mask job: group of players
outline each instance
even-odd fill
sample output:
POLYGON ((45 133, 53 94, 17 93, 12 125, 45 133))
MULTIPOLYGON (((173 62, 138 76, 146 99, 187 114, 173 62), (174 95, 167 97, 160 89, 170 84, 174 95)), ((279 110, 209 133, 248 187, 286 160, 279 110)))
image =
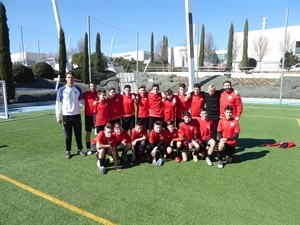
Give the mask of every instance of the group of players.
POLYGON ((85 122, 87 154, 92 154, 92 150, 96 151, 97 165, 102 174, 106 173, 105 161, 106 155, 111 155, 116 169, 119 170, 120 159, 127 161, 127 154, 130 149, 132 151, 131 159, 132 163, 137 160, 141 162, 147 160, 160 167, 168 158, 177 160, 175 162, 188 161, 190 154, 195 162, 202 157, 208 165, 213 166, 212 155, 216 149, 219 168, 223 168, 223 156, 229 164, 233 160, 236 144, 240 131, 238 122, 243 110, 242 100, 238 92, 232 88, 230 81, 224 81, 222 89, 217 90, 213 84, 209 85, 207 91, 203 92, 199 83, 195 84, 192 91, 188 92, 184 83, 180 83, 178 94, 169 89, 161 93, 158 84, 153 84, 151 90, 147 91, 145 85, 140 86, 137 94, 131 92, 131 85, 125 85, 123 93, 117 93, 115 88, 110 88, 107 95, 106 90, 102 89, 98 91, 95 83, 91 82, 89 86, 89 90, 83 93, 79 87, 74 85, 75 75, 71 70, 66 73, 66 84, 58 89, 55 110, 57 123, 62 123, 64 127, 66 159, 71 158, 72 130, 75 135, 78 151, 81 156, 87 156, 83 149, 82 139, 81 104, 85 105, 85 122), (94 127, 97 135, 92 141, 91 132, 94 127))
POLYGON ((110 159, 114 162, 115 169, 119 170, 120 161, 128 162, 127 153, 131 150, 131 162, 138 161, 142 162, 149 161, 160 167, 168 158, 173 159, 177 162, 188 161, 190 155, 193 160, 204 159, 209 166, 213 165, 212 155, 217 149, 218 168, 223 168, 223 156, 228 163, 232 163, 237 140, 240 130, 238 121, 243 111, 242 101, 238 92, 232 88, 230 81, 224 81, 223 89, 217 90, 213 84, 209 85, 207 92, 202 92, 200 84, 196 83, 190 93, 186 93, 186 87, 184 83, 179 83, 179 93, 174 93, 169 89, 161 93, 158 84, 153 84, 151 89, 148 93, 144 84, 140 86, 137 94, 131 92, 131 85, 125 85, 123 93, 117 93, 115 88, 110 88, 107 95, 106 90, 102 89, 96 92, 96 84, 92 82, 89 85, 89 91, 83 93, 85 104, 85 122, 87 154, 92 154, 92 150, 96 151, 98 168, 102 174, 106 173, 105 161, 106 155, 111 155, 110 159), (97 136, 91 141, 91 130, 95 127, 97 136))

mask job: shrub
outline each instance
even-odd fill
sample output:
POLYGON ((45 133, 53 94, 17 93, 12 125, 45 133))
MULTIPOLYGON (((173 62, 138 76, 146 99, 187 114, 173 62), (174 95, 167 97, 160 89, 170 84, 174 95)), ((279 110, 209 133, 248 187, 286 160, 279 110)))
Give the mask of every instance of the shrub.
POLYGON ((55 76, 53 68, 48 63, 44 62, 39 62, 33 66, 32 70, 34 74, 36 79, 40 78, 53 79, 55 76))
POLYGON ((31 83, 35 81, 35 77, 33 71, 32 73, 32 69, 21 64, 14 64, 13 67, 13 71, 14 81, 17 82, 26 84, 27 83, 31 83))

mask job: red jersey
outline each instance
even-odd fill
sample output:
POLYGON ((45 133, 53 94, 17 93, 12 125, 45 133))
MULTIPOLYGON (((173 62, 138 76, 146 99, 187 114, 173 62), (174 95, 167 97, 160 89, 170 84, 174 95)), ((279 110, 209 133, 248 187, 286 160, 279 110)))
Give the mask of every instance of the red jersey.
POLYGON ((205 102, 205 97, 202 91, 201 93, 200 91, 199 95, 195 95, 194 93, 191 93, 191 107, 190 111, 191 117, 199 117, 199 113, 201 108, 204 108, 205 102))
POLYGON ((123 99, 122 95, 117 93, 113 98, 108 98, 109 106, 108 108, 109 112, 109 119, 112 120, 116 120, 121 118, 122 117, 123 99))
POLYGON ((114 138, 115 136, 116 141, 116 145, 118 145, 122 143, 123 141, 126 144, 131 142, 130 136, 128 134, 125 130, 122 130, 121 134, 118 135, 115 131, 113 134, 114 138))
POLYGON ((108 100, 106 99, 103 101, 98 101, 97 105, 95 106, 94 107, 94 111, 96 114, 96 124, 94 125, 99 126, 104 125, 109 122, 108 109, 108 100))
POLYGON ((98 135, 97 136, 97 142, 99 142, 99 144, 104 145, 110 145, 111 147, 115 147, 116 145, 116 140, 114 136, 112 135, 110 138, 106 137, 104 131, 100 131, 98 135))
POLYGON ((145 96, 141 96, 139 93, 138 96, 137 106, 138 108, 137 113, 137 117, 142 117, 140 118, 149 117, 149 106, 148 97, 148 93, 145 93, 145 96))
POLYGON ((126 117, 131 117, 129 116, 135 115, 135 114, 134 99, 133 101, 132 96, 134 96, 134 94, 131 94, 128 96, 124 94, 123 95, 123 116, 126 117))
POLYGON ((151 144, 155 144, 165 139, 165 130, 161 130, 161 132, 159 133, 157 133, 153 130, 151 130, 149 136, 149 143, 151 144))
POLYGON ((175 128, 173 132, 172 133, 167 129, 165 132, 165 145, 168 146, 170 145, 171 141, 180 137, 179 134, 180 136, 179 131, 179 129, 175 128))
POLYGON ((88 116, 93 116, 94 105, 93 104, 94 102, 99 100, 98 95, 98 94, 95 90, 94 92, 92 91, 87 91, 83 93, 83 97, 85 102, 85 115, 88 116))
MULTIPOLYGON (((221 136, 221 138, 227 138, 231 137, 235 134, 240 132, 239 122, 237 120, 233 119, 227 120, 223 118, 224 119, 220 119, 220 122, 219 120, 217 131, 220 132, 221 136)), ((232 139, 234 140, 228 140, 226 143, 231 146, 234 147, 236 147, 237 139, 232 139)))
POLYGON ((212 137, 213 121, 209 119, 205 120, 204 120, 200 118, 196 118, 198 130, 199 138, 201 142, 204 141, 211 139, 212 137))
POLYGON ((176 101, 176 118, 181 119, 183 118, 183 113, 187 111, 189 111, 190 107, 190 105, 191 99, 187 99, 186 101, 186 95, 183 95, 179 94, 175 97, 177 98, 176 101))
MULTIPOLYGON (((195 134, 198 134, 198 131, 196 122, 193 120, 192 120, 187 124, 183 122, 180 123, 179 126, 180 133, 182 137, 184 136, 190 141, 195 138, 195 134)), ((184 145, 186 145, 188 144, 184 139, 184 145)))
POLYGON ((156 117, 163 117, 163 108, 162 97, 161 93, 155 94, 151 92, 148 93, 149 111, 149 116, 156 117))
POLYGON ((221 93, 220 102, 220 117, 225 119, 224 110, 227 105, 229 105, 233 107, 232 116, 235 120, 236 117, 240 117, 243 111, 243 107, 242 100, 240 96, 235 94, 234 90, 232 90, 229 92, 224 91, 221 93))
POLYGON ((133 141, 144 136, 147 137, 147 131, 145 127, 144 126, 142 130, 139 134, 134 127, 131 131, 131 140, 133 141))
POLYGON ((175 120, 175 110, 176 108, 174 102, 173 104, 173 100, 170 100, 166 98, 167 99, 164 99, 163 103, 164 117, 164 121, 167 122, 171 120, 175 120))

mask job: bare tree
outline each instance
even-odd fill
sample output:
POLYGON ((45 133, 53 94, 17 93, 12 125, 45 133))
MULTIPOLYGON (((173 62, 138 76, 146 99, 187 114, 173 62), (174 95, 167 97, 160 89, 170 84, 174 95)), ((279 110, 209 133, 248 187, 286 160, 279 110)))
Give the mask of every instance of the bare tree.
MULTIPOLYGON (((286 46, 285 51, 288 52, 294 52, 295 40, 292 40, 292 37, 289 31, 288 30, 286 37, 286 46)), ((284 49, 284 38, 282 38, 281 42, 279 44, 279 49, 280 53, 282 53, 284 49)))
POLYGON ((187 40, 183 41, 182 46, 181 44, 180 54, 184 60, 185 63, 186 64, 181 66, 186 66, 188 62, 188 54, 187 45, 187 41, 185 41, 187 40))
POLYGON ((84 42, 83 38, 82 38, 78 40, 77 45, 77 51, 79 52, 83 52, 84 48, 84 42))
POLYGON ((161 61, 162 67, 162 71, 164 70, 163 66, 164 54, 164 43, 163 39, 161 40, 156 44, 155 49, 158 56, 160 63, 161 61))
POLYGON ((215 44, 214 43, 214 39, 211 33, 212 32, 208 32, 205 36, 205 43, 204 50, 205 56, 209 62, 210 64, 211 62, 211 57, 215 54, 216 48, 215 44))
POLYGON ((254 39, 253 40, 253 52, 254 56, 256 56, 260 61, 260 70, 259 70, 261 73, 261 66, 263 57, 267 55, 269 52, 269 41, 268 37, 261 33, 258 38, 254 39))
POLYGON ((233 56, 232 56, 234 64, 234 71, 235 69, 235 63, 238 56, 240 55, 241 51, 242 44, 241 43, 236 35, 234 35, 233 46, 233 56))

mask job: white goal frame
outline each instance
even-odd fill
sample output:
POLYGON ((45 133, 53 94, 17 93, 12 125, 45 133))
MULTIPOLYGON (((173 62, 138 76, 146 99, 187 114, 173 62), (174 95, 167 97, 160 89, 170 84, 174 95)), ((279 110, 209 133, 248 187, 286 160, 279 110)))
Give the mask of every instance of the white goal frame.
POLYGON ((6 86, 5 81, 6 80, 0 80, 0 118, 4 118, 8 119, 9 117, 7 102, 6 86))

